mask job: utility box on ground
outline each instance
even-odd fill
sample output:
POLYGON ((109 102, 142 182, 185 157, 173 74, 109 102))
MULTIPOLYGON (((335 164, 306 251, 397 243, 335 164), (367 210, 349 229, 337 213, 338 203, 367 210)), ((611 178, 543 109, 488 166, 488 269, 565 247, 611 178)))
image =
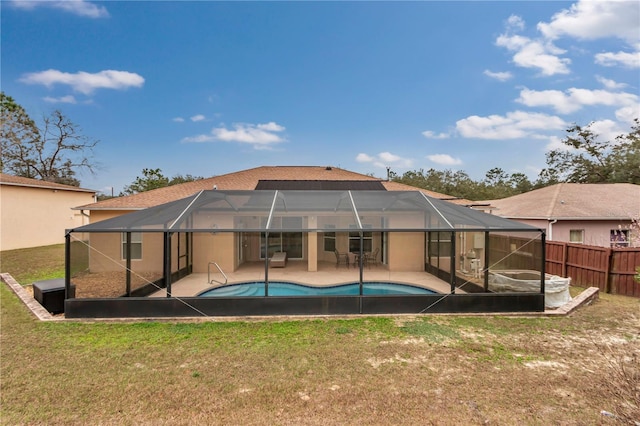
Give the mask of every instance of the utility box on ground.
MULTIPOLYGON (((64 312, 65 288, 65 279, 52 279, 35 282, 33 284, 34 298, 46 309, 51 313, 60 313, 64 312)), ((69 298, 75 298, 75 286, 71 285, 69 298)))

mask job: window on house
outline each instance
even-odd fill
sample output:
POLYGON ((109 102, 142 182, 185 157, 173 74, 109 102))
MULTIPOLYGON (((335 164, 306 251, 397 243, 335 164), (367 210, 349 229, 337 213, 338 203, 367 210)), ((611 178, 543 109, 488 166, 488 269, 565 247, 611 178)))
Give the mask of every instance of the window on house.
MULTIPOLYGON (((360 252, 360 232, 349 232, 349 252, 356 253, 360 252)), ((371 231, 363 231, 363 236, 362 245, 363 243, 362 252, 372 252, 372 247, 373 235, 371 231)), ((364 228, 371 228, 371 225, 363 225, 364 228)))
MULTIPOLYGON (((325 231, 323 239, 324 243, 324 251, 328 252, 332 252, 336 250, 336 233, 333 231, 328 231, 330 232, 325 231)), ((326 225, 325 228, 330 229, 334 229, 336 228, 332 225, 326 225)))
POLYGON ((610 247, 629 247, 629 230, 623 229, 615 229, 610 231, 610 247))
POLYGON ((574 243, 582 244, 584 241, 584 230, 580 229, 572 229, 574 230, 570 230, 569 238, 569 242, 574 243))
MULTIPOLYGON (((136 232, 131 232, 131 260, 142 260, 142 233, 136 232)), ((121 240, 122 241, 121 248, 121 255, 123 260, 126 260, 127 246, 127 233, 121 233, 121 240)))

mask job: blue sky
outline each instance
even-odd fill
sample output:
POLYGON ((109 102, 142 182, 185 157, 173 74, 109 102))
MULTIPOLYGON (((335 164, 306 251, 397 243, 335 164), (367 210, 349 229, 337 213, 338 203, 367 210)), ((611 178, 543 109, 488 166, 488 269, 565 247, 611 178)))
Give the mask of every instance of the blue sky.
POLYGON ((20 103, 35 120, 59 108, 90 137, 101 141, 93 154, 100 167, 95 176, 85 173, 79 175, 83 187, 118 193, 146 168, 159 168, 168 176, 188 174, 207 177, 264 165, 330 165, 385 178, 387 166, 397 173, 427 168, 463 170, 478 181, 494 166, 511 173, 523 172, 533 180, 545 165, 545 151, 558 147, 569 126, 594 122, 593 129, 607 139, 629 131, 633 118, 640 116, 640 3, 635 1, 520 2, 236 2, 124 1, 120 2, 56 1, 1 1, 1 89, 20 103))

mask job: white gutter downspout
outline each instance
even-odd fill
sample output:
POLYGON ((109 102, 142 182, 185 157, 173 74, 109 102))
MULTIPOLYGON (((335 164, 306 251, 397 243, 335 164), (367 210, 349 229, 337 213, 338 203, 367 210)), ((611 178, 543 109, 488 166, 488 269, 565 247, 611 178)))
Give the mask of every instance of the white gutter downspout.
POLYGON ((553 239, 553 224, 557 223, 558 219, 553 219, 552 221, 549 217, 548 236, 547 240, 552 241, 553 239))
POLYGON ((88 218, 87 219, 87 223, 85 223, 84 219, 82 221, 82 226, 83 226, 90 223, 90 217, 89 215, 85 213, 84 209, 82 209, 81 208, 80 213, 83 218, 88 218))

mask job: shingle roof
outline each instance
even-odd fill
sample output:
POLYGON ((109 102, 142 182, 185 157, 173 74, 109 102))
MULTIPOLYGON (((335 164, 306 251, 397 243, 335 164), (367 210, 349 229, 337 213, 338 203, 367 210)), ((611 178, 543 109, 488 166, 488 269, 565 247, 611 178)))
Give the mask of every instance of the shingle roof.
MULTIPOLYGON (((132 195, 114 198, 87 205, 77 207, 76 209, 93 210, 137 210, 146 208, 188 197, 202 190, 207 190, 215 188, 221 190, 254 190, 260 180, 279 180, 288 181, 295 180, 318 181, 366 181, 381 182, 387 191, 414 190, 418 188, 394 182, 387 182, 377 178, 334 167, 316 166, 262 166, 254 168, 176 185, 161 188, 132 195)), ((435 198, 453 201, 458 204, 471 203, 467 200, 455 200, 455 197, 426 190, 420 190, 426 194, 435 198)))
POLYGON ((583 220, 596 219, 628 219, 640 215, 640 185, 623 183, 607 184, 591 184, 562 183, 502 199, 487 201, 495 207, 494 214, 507 218, 518 219, 579 219, 583 220))
POLYGON ((432 191, 425 189, 415 187, 401 183, 392 181, 383 181, 382 183, 387 191, 412 191, 419 190, 426 195, 431 197, 450 202, 454 204, 465 206, 471 206, 477 204, 477 202, 465 199, 459 198, 453 196, 432 191))
POLYGON ((51 182, 35 179, 16 176, 0 173, 0 185, 27 187, 46 189, 51 189, 68 191, 81 192, 96 193, 97 191, 89 189, 80 188, 78 187, 51 182))

